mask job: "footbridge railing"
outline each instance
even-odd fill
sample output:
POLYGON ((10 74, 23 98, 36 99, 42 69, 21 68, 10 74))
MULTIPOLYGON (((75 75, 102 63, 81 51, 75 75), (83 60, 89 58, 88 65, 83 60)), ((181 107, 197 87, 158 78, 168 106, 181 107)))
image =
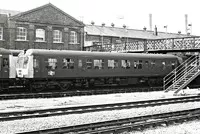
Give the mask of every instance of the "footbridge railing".
POLYGON ((109 50, 110 51, 138 51, 142 52, 155 51, 164 51, 181 50, 191 50, 200 49, 200 36, 191 36, 193 37, 175 38, 167 38, 163 39, 145 40, 137 41, 124 43, 122 44, 112 44, 109 50))

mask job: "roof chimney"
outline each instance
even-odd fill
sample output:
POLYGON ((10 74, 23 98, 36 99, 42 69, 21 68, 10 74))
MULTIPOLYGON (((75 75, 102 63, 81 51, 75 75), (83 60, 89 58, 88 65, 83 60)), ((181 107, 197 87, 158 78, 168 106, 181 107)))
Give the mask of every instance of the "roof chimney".
POLYGON ((145 31, 148 29, 145 27, 142 29, 145 31))
POLYGON ((150 31, 152 31, 152 14, 149 14, 149 21, 150 31))
POLYGON ((126 28, 126 25, 124 23, 123 28, 126 28))
POLYGON ((158 34, 156 24, 155 27, 155 34, 157 37, 158 34))
POLYGON ((186 35, 188 32, 188 16, 189 15, 185 14, 185 29, 186 35))
POLYGON ((111 26, 114 27, 114 23, 111 23, 111 26))
POLYGON ((105 25, 105 23, 102 23, 102 27, 106 26, 105 25))
POLYGON ((93 21, 91 21, 91 24, 94 25, 96 23, 93 21))

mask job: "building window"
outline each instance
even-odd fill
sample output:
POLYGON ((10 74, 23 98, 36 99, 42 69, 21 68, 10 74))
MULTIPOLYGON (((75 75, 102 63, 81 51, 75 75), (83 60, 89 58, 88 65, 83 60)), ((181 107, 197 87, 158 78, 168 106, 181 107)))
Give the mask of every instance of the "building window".
POLYGON ((0 27, 0 40, 3 40, 3 27, 0 27))
POLYGON ((53 42, 56 43, 61 43, 62 41, 62 32, 59 30, 53 30, 53 42))
POLYGON ((23 27, 17 27, 17 40, 22 40, 23 41, 27 40, 27 29, 23 27))
POLYGON ((70 34, 70 43, 75 44, 77 43, 77 32, 73 31, 71 31, 70 34))
POLYGON ((43 29, 36 29, 36 41, 45 41, 45 30, 43 29))

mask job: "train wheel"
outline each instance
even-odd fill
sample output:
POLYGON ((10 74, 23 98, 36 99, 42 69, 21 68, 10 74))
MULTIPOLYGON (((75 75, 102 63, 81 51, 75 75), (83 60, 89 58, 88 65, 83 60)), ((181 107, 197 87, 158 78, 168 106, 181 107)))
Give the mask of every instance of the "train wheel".
POLYGON ((38 92, 40 92, 44 90, 45 88, 45 86, 41 84, 36 84, 38 85, 32 85, 32 90, 38 92))
POLYGON ((60 83, 60 89, 64 91, 68 90, 69 88, 70 90, 71 84, 72 83, 60 83))

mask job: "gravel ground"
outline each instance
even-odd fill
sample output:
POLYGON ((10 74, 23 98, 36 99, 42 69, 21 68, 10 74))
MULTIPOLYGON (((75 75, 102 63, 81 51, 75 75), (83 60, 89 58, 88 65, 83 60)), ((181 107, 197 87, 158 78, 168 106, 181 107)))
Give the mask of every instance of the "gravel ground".
POLYGON ((40 118, 11 121, 1 122, 0 125, 0 133, 4 134, 9 133, 17 133, 27 131, 31 131, 41 129, 54 128, 64 126, 68 126, 82 124, 103 121, 116 119, 133 117, 138 116, 152 114, 158 113, 167 112, 185 109, 194 108, 200 107, 200 102, 188 102, 190 103, 180 104, 174 104, 162 106, 158 106, 145 108, 129 109, 123 110, 118 110, 108 111, 89 113, 79 114, 69 115, 50 117, 40 118))
MULTIPOLYGON (((200 107, 200 102, 190 102, 183 104, 174 104, 162 106, 158 106, 145 108, 130 109, 124 110, 118 110, 108 111, 89 113, 69 115, 50 117, 30 119, 18 120, 12 121, 0 122, 0 133, 5 134, 15 133, 29 131, 35 131, 33 130, 52 128, 58 127, 75 125, 89 123, 116 119, 133 117, 138 116, 158 113, 174 111, 184 109, 195 108, 200 107)), ((148 100, 153 99, 158 99, 176 97, 180 96, 173 96, 172 93, 166 93, 162 92, 139 93, 117 94, 102 95, 90 96, 84 96, 68 97, 60 98, 38 99, 28 99, 10 100, 0 101, 0 112, 11 111, 15 111, 29 109, 37 109, 55 107, 77 106, 82 105, 99 104, 112 103, 132 101, 148 100)), ((149 130, 137 133, 170 133, 166 128, 159 128, 155 130, 149 130)), ((181 133, 186 130, 186 126, 185 129, 181 129, 180 132, 181 133)), ((194 94, 194 89, 193 92, 189 91, 188 93, 194 94)), ((176 126, 174 128, 179 133, 176 126)), ((183 92, 187 94, 187 90, 183 92)), ((172 131, 172 133, 176 132, 176 131, 172 131)), ((191 132, 190 130, 186 132, 191 132)), ((191 129, 194 130, 196 129, 191 129)))
POLYGON ((55 107, 66 107, 83 105, 98 104, 115 103, 119 102, 136 101, 144 100, 157 99, 167 98, 176 97, 180 97, 178 96, 173 96, 173 94, 171 93, 165 93, 162 91, 153 92, 145 93, 144 92, 140 93, 130 93, 112 94, 104 95, 84 96, 67 97, 59 98, 49 98, 43 99, 45 98, 37 99, 28 99, 8 100, 1 100, 0 103, 0 112, 11 111, 23 110, 30 109, 37 109, 55 107))
POLYGON ((141 132, 136 131, 134 132, 126 132, 122 134, 199 134, 200 132, 200 121, 191 121, 193 122, 188 122, 184 123, 171 126, 165 127, 159 127, 152 129, 148 129, 141 132))

